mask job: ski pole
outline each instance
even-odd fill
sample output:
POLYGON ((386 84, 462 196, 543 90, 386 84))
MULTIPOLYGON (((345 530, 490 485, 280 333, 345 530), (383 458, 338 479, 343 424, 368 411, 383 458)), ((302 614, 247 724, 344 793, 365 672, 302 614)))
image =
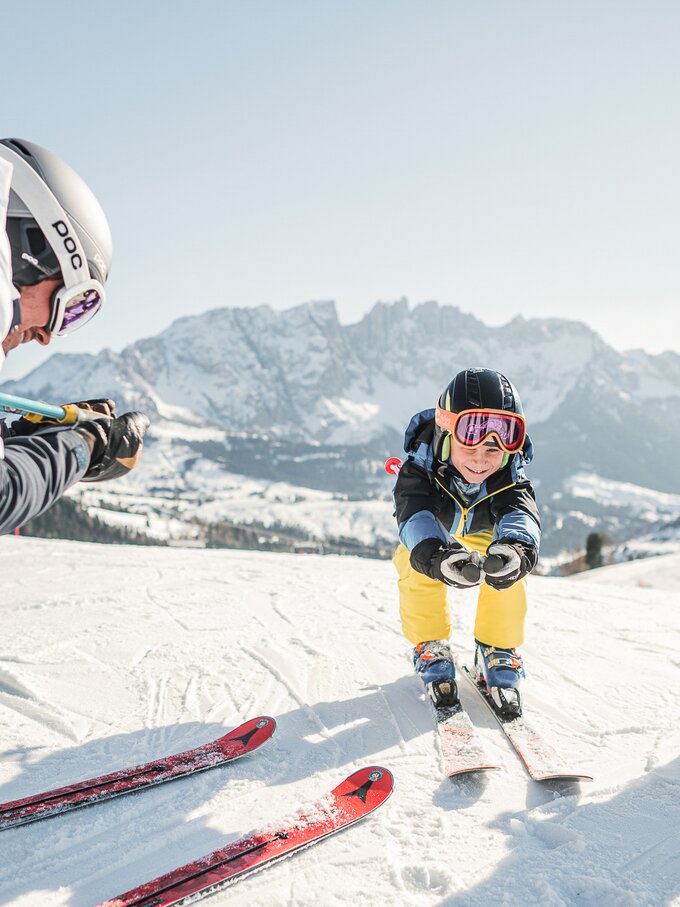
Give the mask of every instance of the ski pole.
POLYGON ((39 422, 43 417, 62 424, 69 424, 78 422, 80 418, 80 411, 75 404, 69 404, 63 407, 50 405, 45 403, 0 392, 0 408, 7 411, 22 411, 29 421, 39 422))

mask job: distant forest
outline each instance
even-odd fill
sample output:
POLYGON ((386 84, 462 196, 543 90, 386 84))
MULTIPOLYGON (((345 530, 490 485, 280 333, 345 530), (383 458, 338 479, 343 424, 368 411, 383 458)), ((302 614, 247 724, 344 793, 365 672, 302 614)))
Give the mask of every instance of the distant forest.
POLYGON ((116 543, 140 545, 164 545, 163 541, 153 539, 122 526, 111 526, 90 515, 79 506, 77 502, 69 498, 61 498, 53 506, 40 516, 27 522, 20 530, 22 535, 42 538, 61 539, 102 543, 116 543))
MULTIPOLYGON (((192 540, 184 543, 203 545, 209 548, 223 548, 285 552, 307 554, 336 554, 380 558, 390 558, 392 548, 383 544, 365 545, 354 539, 335 538, 322 541, 311 538, 302 531, 282 526, 266 527, 262 526, 237 524, 225 520, 216 524, 195 523, 192 540)), ((39 517, 28 522, 21 528, 21 534, 26 536, 102 543, 144 545, 167 545, 165 541, 150 537, 123 526, 112 526, 87 513, 76 500, 67 497, 59 500, 47 511, 39 517)))

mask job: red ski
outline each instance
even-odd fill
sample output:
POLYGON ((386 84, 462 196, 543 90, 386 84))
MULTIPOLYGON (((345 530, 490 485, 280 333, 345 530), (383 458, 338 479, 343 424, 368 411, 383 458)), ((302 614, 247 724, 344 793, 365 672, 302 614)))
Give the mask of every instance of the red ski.
POLYGON ((217 740, 184 752, 130 768, 11 802, 0 804, 0 830, 56 815, 118 796, 133 792, 225 764, 255 750, 271 737, 276 727, 276 720, 266 715, 248 721, 217 740))
POLYGON ((496 770, 501 767, 488 761, 481 746, 474 726, 461 704, 449 707, 434 707, 445 774, 451 777, 464 774, 496 770))
POLYGON ((372 812, 388 798, 393 788, 393 779, 389 770, 373 766, 355 772, 300 817, 273 830, 254 833, 166 874, 103 903, 98 907, 168 907, 196 901, 244 875, 320 840, 360 820, 372 812))
POLYGON ((507 738, 524 765, 530 777, 536 781, 593 781, 592 776, 571 770, 564 765, 564 761, 558 752, 537 733, 530 726, 524 717, 503 718, 496 709, 492 699, 486 688, 477 682, 468 667, 457 662, 462 674, 477 691, 496 718, 507 738))

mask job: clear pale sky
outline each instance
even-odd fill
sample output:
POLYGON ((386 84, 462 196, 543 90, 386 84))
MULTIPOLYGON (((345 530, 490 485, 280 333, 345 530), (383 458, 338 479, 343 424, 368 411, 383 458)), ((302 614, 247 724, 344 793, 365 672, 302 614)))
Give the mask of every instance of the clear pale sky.
MULTIPOLYGON (((23 1, 2 6, 4 92, 1 132, 35 141, 59 153, 89 181, 108 214, 115 239, 108 308, 84 331, 52 344, 51 351, 115 349, 161 330, 177 317, 224 305, 288 307, 312 299, 335 299, 342 322, 357 321, 378 299, 451 302, 493 325, 518 315, 585 320, 617 349, 680 350, 680 3, 658 1, 588 0, 456 2, 387 0, 165 0, 23 1)), ((39 349, 12 353, 2 378, 17 376, 45 357, 39 349)))

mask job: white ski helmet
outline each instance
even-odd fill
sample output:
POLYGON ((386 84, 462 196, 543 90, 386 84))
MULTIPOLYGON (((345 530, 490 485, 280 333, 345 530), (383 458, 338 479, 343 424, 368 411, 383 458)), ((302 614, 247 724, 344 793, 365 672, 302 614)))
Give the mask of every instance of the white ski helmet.
POLYGON ((93 278, 103 285, 108 277, 112 255, 112 238, 106 217, 97 199, 82 178, 54 153, 34 143, 14 138, 0 139, 0 155, 14 166, 7 218, 7 230, 12 248, 13 266, 13 282, 18 286, 30 285, 61 273, 66 280, 75 269, 81 278, 93 278))

